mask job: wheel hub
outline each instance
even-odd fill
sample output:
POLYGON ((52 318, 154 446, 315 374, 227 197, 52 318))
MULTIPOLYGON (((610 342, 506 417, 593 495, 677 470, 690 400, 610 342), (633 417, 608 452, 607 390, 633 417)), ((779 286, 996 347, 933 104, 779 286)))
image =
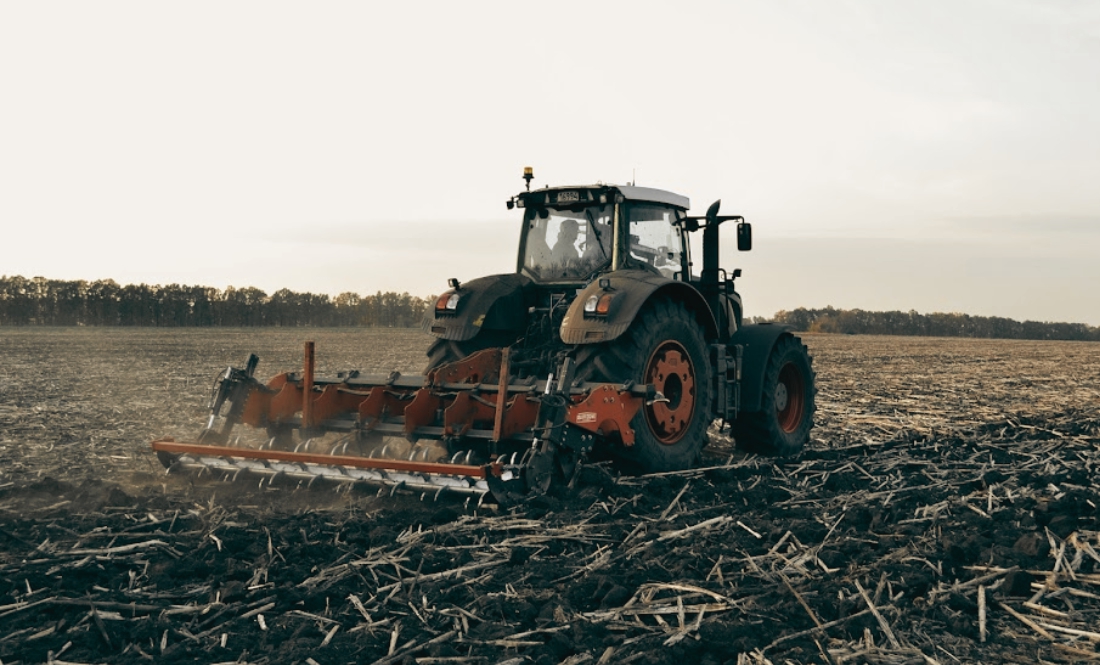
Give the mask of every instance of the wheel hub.
POLYGON ((786 385, 782 383, 776 385, 775 404, 777 411, 782 411, 787 407, 788 401, 788 393, 786 385))
POLYGON ((647 363, 644 375, 645 382, 652 385, 664 396, 667 401, 657 401, 647 405, 645 411, 647 422, 658 440, 667 446, 676 443, 685 433, 692 420, 695 402, 695 372, 685 348, 678 342, 669 340, 663 343, 653 353, 647 363))

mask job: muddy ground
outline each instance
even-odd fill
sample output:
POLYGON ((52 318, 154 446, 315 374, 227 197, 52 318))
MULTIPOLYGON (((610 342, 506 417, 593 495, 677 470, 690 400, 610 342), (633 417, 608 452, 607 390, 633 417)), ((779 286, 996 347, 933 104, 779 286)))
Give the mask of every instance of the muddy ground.
POLYGON ((1095 485, 1100 443, 1100 344, 825 336, 807 336, 819 377, 819 413, 813 442, 798 460, 771 460, 742 455, 716 433, 701 472, 626 478, 601 465, 585 469, 581 484, 508 510, 456 500, 380 495, 371 489, 259 484, 164 474, 147 446, 154 436, 192 437, 200 428, 213 375, 256 350, 262 376, 298 366, 303 339, 316 339, 320 370, 419 371, 427 338, 411 331, 169 331, 0 329, 0 662, 15 662, 490 663, 926 663, 1081 662, 1100 659, 1100 493, 1095 485))

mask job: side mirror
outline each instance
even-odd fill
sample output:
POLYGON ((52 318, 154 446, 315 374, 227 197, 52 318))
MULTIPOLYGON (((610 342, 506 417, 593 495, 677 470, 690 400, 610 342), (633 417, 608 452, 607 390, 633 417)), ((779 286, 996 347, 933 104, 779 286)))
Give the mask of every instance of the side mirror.
POLYGON ((740 222, 737 227, 737 243, 739 251, 750 251, 752 248, 752 233, 751 224, 747 222, 740 222))
POLYGON ((691 218, 682 220, 682 225, 685 230, 689 232, 695 232, 699 230, 699 223, 697 219, 691 218))

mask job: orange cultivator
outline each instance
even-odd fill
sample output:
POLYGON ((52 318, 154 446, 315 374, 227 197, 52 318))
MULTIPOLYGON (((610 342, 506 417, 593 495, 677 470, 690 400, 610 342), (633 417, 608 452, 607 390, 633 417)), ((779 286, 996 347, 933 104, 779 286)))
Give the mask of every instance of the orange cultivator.
POLYGON ((332 378, 314 376, 314 344, 307 341, 302 374, 279 374, 264 385, 252 377, 259 359, 253 354, 244 369, 229 367, 219 378, 212 397, 210 422, 194 444, 161 439, 151 444, 167 468, 203 468, 236 474, 243 471, 308 480, 319 478, 352 482, 364 482, 423 491, 454 491, 472 494, 491 492, 500 500, 532 491, 545 491, 555 476, 568 480, 598 437, 615 437, 628 447, 635 441, 630 422, 645 403, 664 399, 652 386, 572 382, 572 359, 564 359, 556 378, 514 380, 509 371, 509 348, 490 348, 432 370, 425 376, 362 376, 354 372, 332 378), (238 423, 266 432, 250 445, 247 437, 231 436, 238 423))

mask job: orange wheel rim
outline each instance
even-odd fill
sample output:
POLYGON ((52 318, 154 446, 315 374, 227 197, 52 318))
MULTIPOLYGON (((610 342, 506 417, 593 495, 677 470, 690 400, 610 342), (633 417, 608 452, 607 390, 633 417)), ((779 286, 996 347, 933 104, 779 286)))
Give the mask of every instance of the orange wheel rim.
POLYGON ((655 401, 645 407, 645 415, 651 430, 661 444, 672 445, 683 437, 692 421, 696 394, 695 387, 696 381, 695 370, 685 349, 678 341, 666 341, 658 347, 648 359, 643 376, 646 383, 654 386, 667 401, 655 401))
POLYGON ((805 410, 805 383, 803 375, 799 368, 793 363, 787 362, 780 370, 776 386, 775 405, 778 425, 784 433, 793 433, 800 427, 805 410))

